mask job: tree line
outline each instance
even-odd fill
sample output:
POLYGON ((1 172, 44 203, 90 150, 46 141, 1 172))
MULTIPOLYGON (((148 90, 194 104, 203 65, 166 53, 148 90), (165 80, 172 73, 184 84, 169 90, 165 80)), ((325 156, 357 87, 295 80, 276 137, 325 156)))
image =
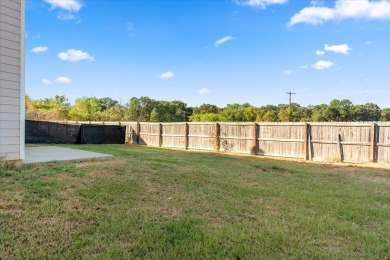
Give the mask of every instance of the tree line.
POLYGON ((65 96, 54 96, 56 97, 33 100, 28 95, 25 100, 26 114, 26 119, 51 121, 55 120, 92 121, 127 121, 150 122, 182 122, 186 121, 197 122, 278 122, 342 122, 365 121, 390 121, 390 108, 381 108, 373 103, 359 104, 355 105, 349 99, 334 99, 329 104, 311 105, 305 107, 295 103, 288 105, 284 104, 255 107, 248 103, 241 104, 235 103, 222 108, 212 104, 203 104, 197 107, 190 107, 182 101, 169 101, 155 100, 148 97, 133 97, 124 105, 109 97, 100 98, 92 97, 85 97, 76 99, 73 106, 65 96))

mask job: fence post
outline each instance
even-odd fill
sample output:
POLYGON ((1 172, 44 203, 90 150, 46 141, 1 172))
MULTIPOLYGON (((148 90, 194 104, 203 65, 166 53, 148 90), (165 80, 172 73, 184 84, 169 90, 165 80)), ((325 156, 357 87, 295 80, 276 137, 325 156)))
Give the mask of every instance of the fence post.
POLYGON ((126 128, 125 133, 126 133, 125 136, 125 144, 130 144, 130 140, 132 140, 132 137, 130 125, 125 125, 125 130, 126 128))
POLYGON ((375 147, 376 141, 375 139, 376 123, 372 123, 371 125, 370 140, 370 146, 369 161, 371 162, 375 162, 375 147))
POLYGON ((189 124, 187 123, 185 123, 185 149, 188 150, 189 144, 189 124))
POLYGON ((337 135, 337 155, 339 158, 340 162, 343 162, 343 148, 341 142, 342 142, 342 138, 340 132, 337 135))
POLYGON ((311 157, 313 157, 312 142, 312 128, 310 124, 309 128, 308 137, 308 158, 311 162, 313 158, 311 157))
POLYGON ((215 130, 214 147, 214 151, 219 152, 220 150, 220 124, 218 123, 217 122, 215 126, 215 130))
POLYGON ((307 123, 304 124, 303 135, 303 152, 304 156, 303 158, 304 160, 308 160, 309 144, 308 142, 309 124, 307 123))
POLYGON ((253 149, 252 154, 256 155, 258 151, 258 132, 257 123, 254 123, 254 128, 253 133, 254 137, 253 138, 253 149))
POLYGON ((136 124, 136 143, 139 144, 140 142, 140 124, 138 121, 136 124))
POLYGON ((158 130, 159 134, 159 141, 158 146, 161 147, 162 145, 162 125, 163 124, 159 123, 159 132, 158 130))

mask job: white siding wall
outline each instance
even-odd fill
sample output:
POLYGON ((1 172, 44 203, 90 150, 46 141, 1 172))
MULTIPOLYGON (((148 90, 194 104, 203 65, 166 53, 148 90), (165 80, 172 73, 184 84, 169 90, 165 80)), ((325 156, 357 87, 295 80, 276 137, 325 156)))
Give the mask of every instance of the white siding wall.
POLYGON ((20 160, 24 158, 24 4, 24 0, 0 0, 0 157, 6 156, 6 160, 20 160))

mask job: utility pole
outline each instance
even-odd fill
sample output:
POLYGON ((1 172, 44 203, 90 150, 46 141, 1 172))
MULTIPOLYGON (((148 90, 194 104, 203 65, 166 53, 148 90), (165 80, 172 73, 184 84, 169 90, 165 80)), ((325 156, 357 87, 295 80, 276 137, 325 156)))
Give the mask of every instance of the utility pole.
POLYGON ((289 95, 289 105, 291 108, 292 99, 292 95, 297 93, 294 93, 290 91, 285 93, 289 95))

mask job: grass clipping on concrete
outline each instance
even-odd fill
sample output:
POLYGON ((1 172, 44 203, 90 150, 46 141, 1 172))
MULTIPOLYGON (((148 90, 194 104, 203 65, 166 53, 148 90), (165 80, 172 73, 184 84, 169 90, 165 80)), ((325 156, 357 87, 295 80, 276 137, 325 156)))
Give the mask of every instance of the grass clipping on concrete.
POLYGON ((10 167, 0 169, 0 258, 126 258, 260 258, 387 258, 390 254, 390 170, 312 164, 264 159, 256 157, 231 156, 222 154, 189 152, 128 145, 86 145, 69 147, 114 154, 114 159, 79 162, 59 162, 28 166, 18 169, 10 167))

